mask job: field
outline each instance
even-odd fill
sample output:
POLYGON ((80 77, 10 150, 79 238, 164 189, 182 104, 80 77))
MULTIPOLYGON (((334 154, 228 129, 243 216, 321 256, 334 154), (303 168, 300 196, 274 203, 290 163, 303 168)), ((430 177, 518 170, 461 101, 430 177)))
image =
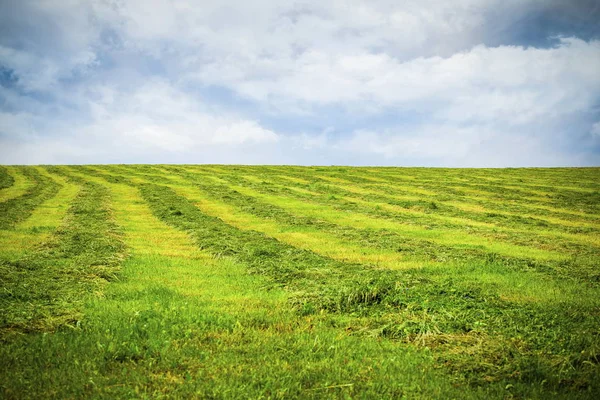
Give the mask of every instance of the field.
POLYGON ((600 168, 530 169, 473 169, 145 165, 0 167, 0 397, 5 398, 420 398, 600 398, 600 168))

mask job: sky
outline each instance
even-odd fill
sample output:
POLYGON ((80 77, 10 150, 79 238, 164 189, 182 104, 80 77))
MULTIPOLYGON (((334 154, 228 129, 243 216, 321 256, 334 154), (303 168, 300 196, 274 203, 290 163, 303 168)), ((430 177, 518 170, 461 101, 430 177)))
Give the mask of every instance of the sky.
POLYGON ((0 0, 0 164, 188 163, 476 167, 600 166, 600 0, 399 0, 341 1, 231 0, 209 1, 165 0, 0 0))

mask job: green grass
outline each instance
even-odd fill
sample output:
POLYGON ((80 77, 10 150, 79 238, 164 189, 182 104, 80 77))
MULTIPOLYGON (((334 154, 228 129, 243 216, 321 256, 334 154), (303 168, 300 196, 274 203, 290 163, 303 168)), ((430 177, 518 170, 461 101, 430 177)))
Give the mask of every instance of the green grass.
POLYGON ((599 169, 529 169, 481 170, 310 167, 172 166, 125 165, 76 167, 8 167, 0 169, 1 212, 0 294, 0 387, 4 398, 121 398, 125 397, 296 398, 597 398, 600 393, 600 242, 599 169))
POLYGON ((3 189, 9 188, 14 185, 15 180, 13 176, 9 173, 6 167, 2 166, 0 166, 0 190, 2 190, 3 195, 6 191, 3 189))
MULTIPOLYGON (((81 303, 81 296, 97 289, 101 281, 116 277, 115 273, 120 260, 119 254, 122 247, 119 240, 117 227, 110 221, 107 206, 107 193, 105 188, 88 182, 81 182, 82 188, 78 195, 74 198, 61 226, 57 228, 49 238, 15 259, 4 260, 0 261, 0 268, 2 279, 2 292, 0 296, 0 331, 3 337, 9 337, 24 332, 40 330, 50 331, 61 325, 76 325, 80 317, 77 305, 81 303)), ((43 220, 45 216, 41 215, 39 219, 43 220)))
POLYGON ((36 207, 37 207, 46 200, 54 197, 57 193, 60 185, 50 178, 42 174, 35 168, 31 168, 21 167, 20 170, 27 179, 33 182, 32 186, 27 181, 17 184, 7 189, 16 189, 6 200, 0 202, 0 229, 9 229, 13 227, 18 223, 28 218, 36 207))
MULTIPOLYGON (((79 186, 74 184, 59 176, 55 176, 50 177, 61 185, 60 189, 56 195, 44 201, 34 209, 29 217, 19 222, 7 229, 1 230, 0 241, 0 259, 9 261, 17 259, 21 257, 28 251, 46 241, 55 231, 60 226, 69 206, 72 202, 79 191, 79 186)), ((44 173, 43 169, 38 171, 44 173)))

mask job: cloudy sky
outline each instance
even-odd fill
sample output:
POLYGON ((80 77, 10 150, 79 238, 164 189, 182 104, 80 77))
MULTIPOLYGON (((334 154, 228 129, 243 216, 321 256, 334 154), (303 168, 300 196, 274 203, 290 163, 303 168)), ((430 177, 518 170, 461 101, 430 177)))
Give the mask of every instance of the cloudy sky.
POLYGON ((165 0, 0 0, 0 164, 75 163, 194 163, 447 166, 575 166, 600 165, 600 0, 399 0, 341 1, 231 0, 209 1, 165 0))

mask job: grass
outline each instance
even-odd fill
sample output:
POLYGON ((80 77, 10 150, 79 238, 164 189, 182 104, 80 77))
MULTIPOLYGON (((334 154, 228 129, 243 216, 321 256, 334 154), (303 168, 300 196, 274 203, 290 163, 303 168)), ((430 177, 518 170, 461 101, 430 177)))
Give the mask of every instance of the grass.
POLYGON ((9 173, 7 168, 3 166, 0 166, 0 190, 4 190, 1 192, 3 197, 3 200, 6 192, 7 191, 3 189, 9 188, 14 185, 15 180, 13 176, 9 173))
POLYGON ((74 198, 61 226, 57 228, 50 238, 34 248, 24 252, 20 258, 0 261, 2 281, 2 293, 0 297, 0 308, 2 315, 0 322, 0 331, 3 337, 9 338, 24 332, 40 330, 50 331, 61 325, 76 325, 80 316, 76 305, 80 304, 82 295, 92 291, 104 280, 114 278, 119 262, 118 254, 121 248, 116 226, 109 221, 109 211, 106 207, 106 199, 108 195, 103 187, 82 181, 82 188, 78 195, 74 198))
POLYGON ((600 169, 467 170, 315 167, 140 166, 12 167, 0 169, 0 193, 20 185, 20 195, 7 195, 0 217, 4 234, 31 239, 2 239, 1 276, 0 384, 3 398, 141 397, 268 398, 596 398, 600 392, 600 288, 597 195, 600 189, 600 169))
MULTIPOLYGON (((60 225, 70 205, 79 191, 79 186, 69 182, 65 179, 59 176, 53 176, 52 179, 58 182, 61 186, 59 190, 55 196, 42 202, 38 207, 34 209, 29 218, 17 223, 9 229, 3 229, 0 238, 0 259, 5 260, 15 260, 24 255, 24 253, 47 240, 60 225)), ((38 171, 44 173, 43 169, 38 171)))
POLYGON ((9 229, 14 227, 18 223, 28 218, 36 207, 57 194, 60 185, 50 178, 41 174, 36 168, 26 168, 22 167, 21 171, 26 178, 33 183, 26 181, 19 181, 5 191, 13 189, 13 191, 4 201, 0 202, 0 229, 9 229))
POLYGON ((0 173, 0 202, 2 202, 22 195, 32 186, 32 182, 23 175, 17 167, 5 167, 3 166, 0 173))

